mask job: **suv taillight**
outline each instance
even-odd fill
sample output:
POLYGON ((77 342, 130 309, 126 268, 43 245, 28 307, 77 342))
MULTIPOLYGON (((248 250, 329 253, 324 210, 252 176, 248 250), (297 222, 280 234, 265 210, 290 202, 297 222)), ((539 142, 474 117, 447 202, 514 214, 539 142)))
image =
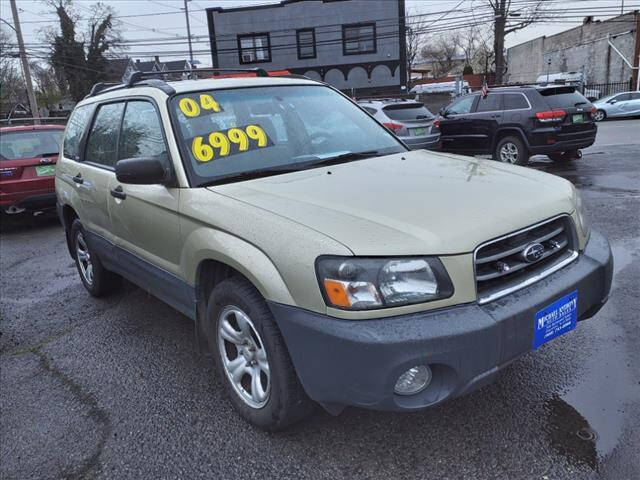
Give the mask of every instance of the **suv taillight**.
POLYGON ((383 123, 384 126, 393 132, 397 132, 403 128, 403 125, 389 122, 387 122, 383 123))
POLYGON ((536 118, 541 122, 554 122, 563 120, 567 114, 565 110, 559 109, 554 110, 546 111, 536 113, 536 118))
POLYGON ((438 128, 440 127, 440 120, 434 120, 432 124, 433 127, 438 128))

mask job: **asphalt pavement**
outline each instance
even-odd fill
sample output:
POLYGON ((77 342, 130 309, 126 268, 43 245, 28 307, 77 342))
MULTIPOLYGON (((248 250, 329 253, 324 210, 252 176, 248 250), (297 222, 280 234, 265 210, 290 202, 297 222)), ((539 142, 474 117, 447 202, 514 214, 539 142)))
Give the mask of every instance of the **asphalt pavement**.
POLYGON ((84 291, 66 247, 62 229, 54 217, 46 216, 3 223, 0 238, 0 479, 92 478, 109 479, 183 478, 408 479, 634 479, 640 478, 640 220, 640 120, 606 122, 601 124, 597 144, 586 150, 581 160, 558 165, 536 156, 531 166, 568 178, 582 191, 593 227, 607 235, 614 250, 615 270, 611 300, 595 318, 579 324, 578 328, 509 365, 495 384, 435 408, 412 414, 387 413, 350 408, 335 418, 319 409, 308 420, 283 433, 265 433, 245 423, 234 412, 223 392, 210 360, 194 354, 193 324, 185 317, 129 283, 108 299, 94 299, 84 291))

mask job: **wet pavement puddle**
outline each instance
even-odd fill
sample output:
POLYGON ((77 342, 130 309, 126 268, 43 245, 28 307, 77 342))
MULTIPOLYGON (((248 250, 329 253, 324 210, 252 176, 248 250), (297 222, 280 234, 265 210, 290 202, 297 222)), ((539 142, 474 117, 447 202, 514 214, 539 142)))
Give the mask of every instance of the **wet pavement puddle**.
MULTIPOLYGON (((622 329, 610 319, 617 313, 614 305, 607 305, 590 325, 593 330, 592 335, 602 340, 602 344, 615 345, 615 349, 602 349, 591 356, 582 367, 582 381, 570 387, 565 393, 555 396, 547 402, 551 427, 550 438, 552 447, 572 463, 585 464, 596 470, 601 459, 613 452, 622 434, 625 423, 625 404, 640 397, 640 386, 637 379, 630 371, 622 329)), ((611 247, 614 255, 614 289, 617 274, 634 261, 640 261, 637 244, 632 249, 622 245, 615 245, 611 247)))

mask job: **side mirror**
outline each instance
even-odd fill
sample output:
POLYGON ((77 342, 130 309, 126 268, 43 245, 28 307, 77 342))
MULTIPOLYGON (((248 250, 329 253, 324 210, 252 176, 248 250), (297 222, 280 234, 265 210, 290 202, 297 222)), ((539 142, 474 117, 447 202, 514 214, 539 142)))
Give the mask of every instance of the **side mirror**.
POLYGON ((446 118, 447 116, 447 111, 445 107, 443 107, 439 109, 439 114, 441 117, 446 118))
POLYGON ((120 160, 116 163, 115 168, 116 177, 118 181, 127 184, 162 184, 166 182, 169 176, 166 168, 162 161, 155 157, 140 157, 120 160))
POLYGON ((613 104, 617 103, 619 101, 615 99, 610 100, 608 103, 613 104))

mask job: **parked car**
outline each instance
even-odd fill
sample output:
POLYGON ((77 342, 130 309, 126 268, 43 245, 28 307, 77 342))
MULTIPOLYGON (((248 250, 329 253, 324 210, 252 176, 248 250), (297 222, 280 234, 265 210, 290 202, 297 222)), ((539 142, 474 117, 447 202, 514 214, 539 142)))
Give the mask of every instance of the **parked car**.
POLYGON ((0 128, 0 207, 5 214, 16 214, 55 208, 56 203, 54 179, 56 162, 58 157, 64 126, 56 125, 38 125, 36 126, 21 126, 0 128))
POLYGON ((633 92, 625 92, 611 95, 594 102, 594 107, 597 109, 593 118, 598 122, 610 118, 640 116, 640 90, 633 92))
POLYGON ((97 89, 75 107, 66 132, 56 176, 59 215, 83 286, 95 297, 109 293, 124 276, 194 320, 197 347, 215 359, 219 376, 240 415, 268 430, 282 428, 307 415, 314 400, 335 415, 349 405, 382 410, 413 411, 465 394, 496 379, 499 370, 518 357, 567 332, 599 310, 608 298, 612 276, 612 256, 607 240, 589 227, 578 191, 565 179, 535 170, 425 150, 413 151, 340 92, 320 82, 299 78, 237 78, 144 82, 145 74, 135 74, 125 86, 97 89))
POLYGON ((376 99, 366 100, 358 100, 358 104, 377 120, 394 133, 406 144, 412 149, 433 149, 438 148, 439 134, 432 133, 431 127, 435 117, 423 104, 413 100, 393 99, 376 99))
POLYGON ((439 118, 434 122, 434 128, 440 130, 442 150, 470 155, 481 154, 492 154, 495 160, 520 165, 526 165, 531 155, 545 154, 554 161, 570 160, 581 156, 580 149, 594 144, 597 128, 593 119, 596 109, 573 86, 530 86, 497 88, 490 90, 487 96, 479 92, 459 98, 441 110, 439 118))

